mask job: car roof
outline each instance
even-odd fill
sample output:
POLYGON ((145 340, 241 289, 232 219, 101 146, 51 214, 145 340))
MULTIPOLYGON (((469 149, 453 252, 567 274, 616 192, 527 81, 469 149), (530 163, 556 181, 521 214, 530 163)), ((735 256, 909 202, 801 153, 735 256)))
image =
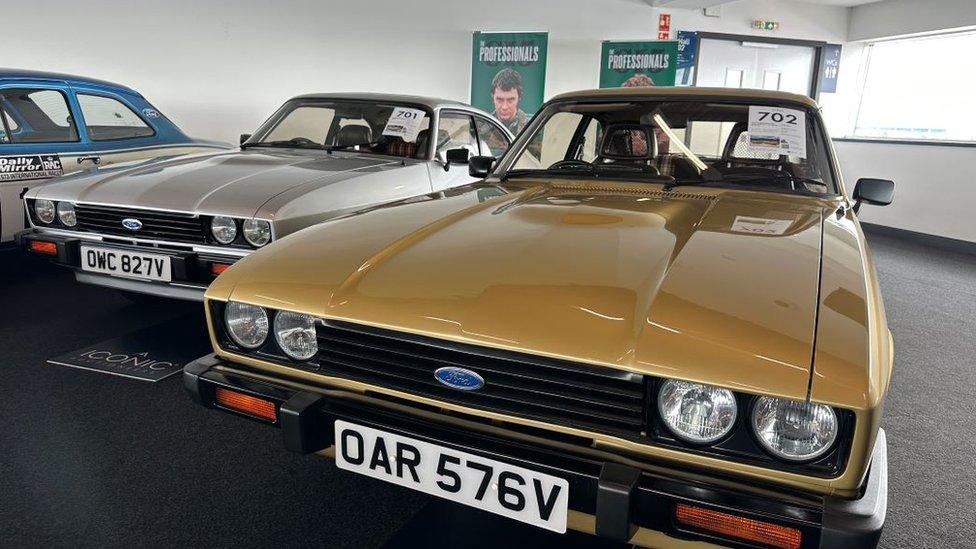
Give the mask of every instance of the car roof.
POLYGON ((637 98, 662 99, 670 98, 711 100, 718 99, 768 100, 798 103, 816 109, 818 104, 807 96, 785 92, 756 89, 722 88, 712 87, 678 87, 655 86, 649 87, 609 88, 583 90, 565 93, 556 96, 551 100, 574 100, 624 98, 632 99, 637 98))
POLYGON ((130 93, 140 95, 135 90, 123 85, 107 81, 86 77, 60 73, 20 69, 0 68, 0 80, 11 79, 49 80, 63 82, 70 84, 85 84, 99 87, 112 91, 130 93))
POLYGON ((390 102, 411 103, 427 107, 431 109, 446 108, 463 108, 483 112, 475 107, 459 101, 425 96, 381 93, 359 93, 345 92, 343 93, 323 93, 307 94, 295 97, 294 99, 328 99, 351 100, 365 100, 381 102, 390 102))

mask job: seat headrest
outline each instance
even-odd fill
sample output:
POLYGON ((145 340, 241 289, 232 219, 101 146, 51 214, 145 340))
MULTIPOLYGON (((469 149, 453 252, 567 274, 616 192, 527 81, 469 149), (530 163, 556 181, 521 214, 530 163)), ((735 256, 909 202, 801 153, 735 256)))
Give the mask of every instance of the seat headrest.
POLYGON ((360 125, 348 125, 339 129, 336 138, 336 146, 342 146, 370 143, 372 139, 370 128, 360 125))
POLYGON ((607 127, 600 149, 600 156, 611 159, 630 160, 653 158, 655 154, 656 142, 652 129, 640 124, 617 124, 607 127))

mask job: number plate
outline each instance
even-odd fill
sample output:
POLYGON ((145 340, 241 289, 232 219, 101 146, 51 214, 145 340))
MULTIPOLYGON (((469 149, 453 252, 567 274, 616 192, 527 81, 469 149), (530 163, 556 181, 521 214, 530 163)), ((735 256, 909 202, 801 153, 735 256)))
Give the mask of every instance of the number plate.
POLYGON ((122 277, 168 282, 172 281, 171 270, 171 260, 170 256, 121 250, 82 246, 80 248, 82 270, 122 277))
POLYGON ((336 463, 339 468, 386 481, 514 519, 555 532, 566 533, 568 500, 568 482, 564 479, 536 472, 491 459, 371 428, 337 420, 335 424, 336 463))

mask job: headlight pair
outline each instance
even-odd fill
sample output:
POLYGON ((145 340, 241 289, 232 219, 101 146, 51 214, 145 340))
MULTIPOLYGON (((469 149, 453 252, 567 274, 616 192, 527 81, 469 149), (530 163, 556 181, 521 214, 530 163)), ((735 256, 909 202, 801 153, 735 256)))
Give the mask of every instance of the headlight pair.
POLYGON ((45 224, 52 224, 57 217, 64 226, 69 227, 73 227, 77 225, 77 218, 74 204, 67 202, 56 202, 44 199, 39 199, 34 202, 34 212, 38 220, 45 224))
MULTIPOLYGON (((839 424, 836 413, 831 407, 820 404, 764 396, 756 399, 752 407, 749 426, 762 448, 777 458, 792 462, 809 461, 821 456, 832 447, 838 432, 839 424)), ((668 380, 662 383, 658 392, 657 405, 659 416, 671 433, 684 442, 703 445, 712 444, 724 438, 734 429, 738 415, 736 396, 728 389, 708 385, 675 380, 668 380)))
MULTIPOLYGON (((287 311, 278 311, 274 316, 273 328, 277 345, 287 356, 295 360, 303 361, 311 359, 318 351, 315 327, 315 318, 311 316, 287 311)), ((224 323, 232 340, 242 347, 252 350, 263 346, 268 338, 270 325, 268 311, 258 306, 236 302, 229 302, 225 308, 224 323)))
MULTIPOLYGON (((250 244, 256 247, 262 247, 271 241, 271 225, 269 221, 253 218, 242 221, 242 232, 245 240, 250 244)), ((219 243, 225 245, 233 243, 238 233, 238 224, 235 219, 225 216, 215 216, 211 222, 211 232, 215 240, 219 243)))

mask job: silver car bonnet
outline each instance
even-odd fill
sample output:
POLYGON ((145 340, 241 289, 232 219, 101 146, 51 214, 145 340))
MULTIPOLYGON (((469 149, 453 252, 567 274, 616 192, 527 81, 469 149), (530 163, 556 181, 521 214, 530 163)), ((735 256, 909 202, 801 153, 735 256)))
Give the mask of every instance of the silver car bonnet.
POLYGON ((307 190, 333 183, 388 165, 421 162, 386 157, 349 153, 330 154, 320 151, 275 150, 263 148, 177 158, 124 170, 107 169, 104 173, 95 172, 85 176, 67 178, 55 184, 42 187, 28 196, 53 200, 241 217, 252 217, 263 204, 282 193, 300 186, 307 190))

